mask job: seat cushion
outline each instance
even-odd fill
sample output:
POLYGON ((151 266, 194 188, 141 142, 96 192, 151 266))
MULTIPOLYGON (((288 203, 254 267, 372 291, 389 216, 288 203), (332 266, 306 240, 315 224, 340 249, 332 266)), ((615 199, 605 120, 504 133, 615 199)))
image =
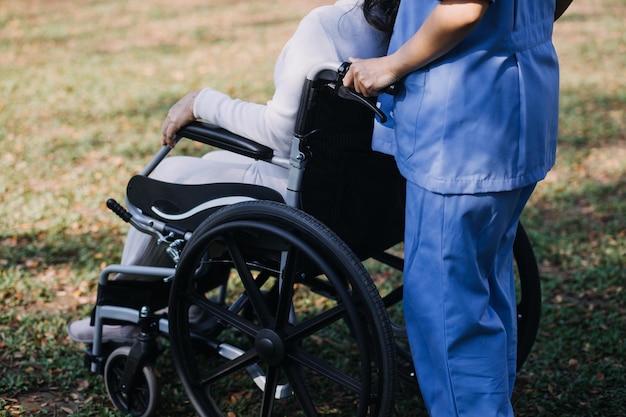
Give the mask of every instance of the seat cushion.
POLYGON ((168 183, 137 174, 129 182, 127 188, 127 198, 130 203, 140 209, 143 214, 162 221, 184 231, 192 231, 210 214, 221 207, 238 202, 254 200, 268 200, 280 202, 284 202, 282 196, 277 191, 259 185, 236 183, 186 184, 168 183))

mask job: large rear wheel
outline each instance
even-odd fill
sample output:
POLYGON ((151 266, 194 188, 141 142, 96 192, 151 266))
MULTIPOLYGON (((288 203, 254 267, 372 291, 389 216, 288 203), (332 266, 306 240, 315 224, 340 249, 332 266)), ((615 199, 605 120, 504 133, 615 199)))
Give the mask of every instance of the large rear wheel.
POLYGON ((521 223, 519 223, 513 249, 517 274, 518 285, 517 298, 518 338, 517 355, 517 370, 521 369, 531 350, 535 340, 538 330, 541 312, 541 290, 540 277, 537 263, 532 246, 524 229, 521 223))
POLYGON ((314 416, 323 415, 392 416, 397 383, 395 350, 391 325, 378 291, 359 260, 346 245, 321 223, 304 213, 282 204, 264 201, 235 204, 212 214, 194 233, 182 255, 173 284, 169 307, 171 348, 178 373, 197 412, 204 416, 241 415, 250 416, 314 416))

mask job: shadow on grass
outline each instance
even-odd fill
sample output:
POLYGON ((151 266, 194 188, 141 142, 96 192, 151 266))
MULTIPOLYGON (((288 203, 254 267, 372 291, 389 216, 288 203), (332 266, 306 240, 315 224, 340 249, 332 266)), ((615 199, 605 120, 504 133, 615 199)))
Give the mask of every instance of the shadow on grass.
MULTIPOLYGON (((0 236, 0 260, 2 264, 2 279, 0 283, 0 299, 2 306, 0 313, 0 416, 19 415, 91 416, 118 415, 108 411, 114 409, 107 396, 102 377, 89 371, 83 364, 84 345, 72 342, 67 336, 66 327, 69 322, 87 316, 95 302, 97 278, 103 263, 117 263, 121 250, 117 231, 109 230, 82 234, 64 231, 42 232, 17 236, 0 236)), ((157 362, 163 385, 163 393, 169 399, 162 407, 163 415, 192 415, 193 411, 179 382, 166 349, 157 362)))
POLYGON ((588 151, 593 148, 615 144, 623 144, 626 137, 625 125, 624 121, 626 110, 626 91, 618 90, 610 94, 603 94, 590 87, 582 87, 571 90, 561 90, 560 109, 560 122, 559 151, 588 151))
MULTIPOLYGON (((626 345, 624 334, 626 327, 626 292, 624 286, 626 275, 626 178, 620 177, 601 183, 586 179, 571 187, 535 201, 528 207, 524 217, 540 264, 543 290, 543 313, 539 333, 533 351, 518 380, 516 403, 517 416, 611 416, 626 415, 626 379, 624 368, 626 361, 626 345)), ((573 140, 568 146, 584 146, 573 140)))

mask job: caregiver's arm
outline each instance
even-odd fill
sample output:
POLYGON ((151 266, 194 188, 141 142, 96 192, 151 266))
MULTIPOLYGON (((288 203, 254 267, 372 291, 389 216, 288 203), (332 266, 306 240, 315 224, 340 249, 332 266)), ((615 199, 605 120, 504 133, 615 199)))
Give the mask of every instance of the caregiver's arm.
POLYGON ((376 95, 378 91, 402 78, 407 74, 426 65, 448 52, 461 42, 479 23, 489 4, 488 0, 442 0, 433 10, 424 23, 412 37, 393 54, 383 57, 367 60, 352 59, 353 63, 348 74, 344 79, 344 85, 352 87, 358 92, 366 96, 376 95))

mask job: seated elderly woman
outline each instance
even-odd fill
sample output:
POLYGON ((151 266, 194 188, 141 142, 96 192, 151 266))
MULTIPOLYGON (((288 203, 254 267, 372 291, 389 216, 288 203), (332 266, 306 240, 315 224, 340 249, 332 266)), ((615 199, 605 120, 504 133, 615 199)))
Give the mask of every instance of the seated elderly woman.
MULTIPOLYGON (((221 92, 208 88, 189 93, 179 100, 169 111, 162 128, 162 143, 174 146, 174 135, 179 128, 196 119, 201 119, 244 137, 250 138, 273 149, 276 155, 287 156, 291 145, 303 82, 310 69, 318 63, 330 61, 347 61, 354 56, 365 58, 381 56, 385 54, 400 0, 337 0, 334 4, 318 7, 303 18, 293 36, 287 41, 276 62, 274 72, 275 93, 265 105, 234 99, 221 92)), ((191 184, 233 182, 263 185, 275 190, 284 196, 287 186, 288 170, 262 161, 258 161, 226 151, 213 151, 200 158, 181 156, 173 156, 163 161, 152 174, 153 178, 168 182, 191 184)), ((122 256, 122 265, 173 266, 173 262, 162 247, 157 245, 155 238, 130 227, 122 256)), ((103 341, 122 341, 131 339, 139 332, 135 325, 105 325, 103 329, 103 341)), ((73 341, 89 343, 93 340, 93 329, 88 318, 69 323, 68 332, 73 341)), ((142 280, 141 276, 119 274, 115 279, 142 280)))

